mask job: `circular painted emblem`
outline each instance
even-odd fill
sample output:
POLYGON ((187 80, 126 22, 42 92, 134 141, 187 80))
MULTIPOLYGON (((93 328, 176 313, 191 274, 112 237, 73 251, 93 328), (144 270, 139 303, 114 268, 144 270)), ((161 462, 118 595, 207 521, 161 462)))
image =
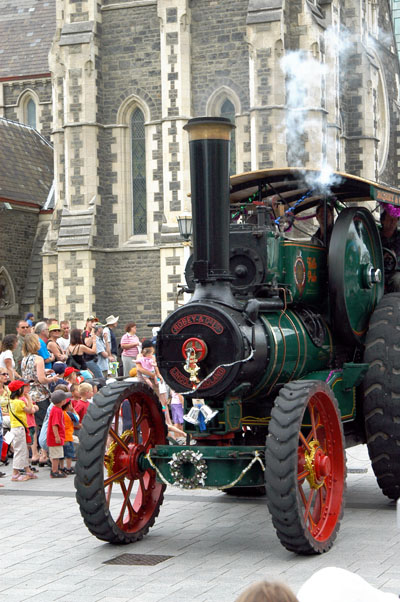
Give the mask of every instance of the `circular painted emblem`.
POLYGON ((305 284, 306 270, 304 262, 301 256, 298 256, 295 261, 294 266, 294 277, 296 286, 301 293, 303 292, 305 284))

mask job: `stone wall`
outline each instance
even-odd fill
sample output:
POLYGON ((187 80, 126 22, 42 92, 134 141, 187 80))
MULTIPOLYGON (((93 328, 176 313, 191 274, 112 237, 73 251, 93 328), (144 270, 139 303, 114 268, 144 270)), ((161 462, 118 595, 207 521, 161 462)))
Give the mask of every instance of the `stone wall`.
POLYGON ((201 116, 206 114, 206 104, 212 92, 224 84, 238 94, 242 106, 242 111, 249 110, 249 81, 248 48, 246 37, 246 22, 248 2, 241 0, 221 0, 217 2, 211 2, 204 0, 192 0, 190 4, 191 8, 191 48, 193 116, 201 116))
MULTIPOLYGON (((387 95, 385 100, 389 114, 388 119, 388 124, 390 131, 386 164, 379 176, 381 181, 399 186, 400 180, 399 147, 399 137, 395 134, 399 131, 400 119, 400 84, 399 59, 396 47, 393 38, 392 44, 388 47, 383 44, 376 44, 376 52, 382 68, 384 81, 386 85, 387 95)), ((379 12, 379 20, 378 22, 379 30, 388 42, 392 37, 390 22, 385 16, 385 11, 379 12)))
POLYGON ((12 81, 0 83, 3 88, 3 116, 9 119, 22 123, 26 123, 26 118, 25 103, 29 95, 33 98, 36 104, 36 112, 37 122, 36 129, 49 140, 52 127, 52 103, 51 78, 42 78, 40 79, 33 79, 12 81))
POLYGON ((102 97, 99 104, 104 124, 116 123, 118 110, 125 99, 133 94, 142 99, 149 107, 151 120, 159 119, 161 114, 160 61, 160 30, 156 2, 153 6, 140 6, 119 10, 104 10, 102 14, 102 24, 100 48, 103 81, 102 90, 102 97))
POLYGON ((110 248, 117 247, 119 242, 118 237, 114 232, 117 219, 115 212, 115 206, 119 199, 113 193, 113 185, 119 175, 113 170, 112 144, 114 141, 111 129, 100 129, 98 136, 98 143, 99 153, 98 168, 99 188, 101 203, 97 208, 96 231, 96 235, 94 238, 94 245, 103 248, 110 248))
POLYGON ((135 321, 137 325, 137 333, 140 338, 151 335, 151 330, 146 324, 161 321, 160 300, 160 266, 159 251, 155 249, 143 251, 107 252, 96 252, 94 255, 96 266, 94 271, 96 284, 96 300, 94 311, 101 321, 111 314, 120 317, 118 330, 116 334, 120 337, 124 332, 124 325, 130 321, 135 321))
POLYGON ((21 303, 28 272, 31 252, 38 224, 38 214, 14 209, 6 210, 0 212, 0 230, 1 234, 0 257, 0 269, 3 265, 12 281, 15 295, 15 303, 18 304, 18 311, 13 314, 5 316, 6 321, 5 334, 15 332, 15 321, 25 313, 29 309, 23 307, 21 303))

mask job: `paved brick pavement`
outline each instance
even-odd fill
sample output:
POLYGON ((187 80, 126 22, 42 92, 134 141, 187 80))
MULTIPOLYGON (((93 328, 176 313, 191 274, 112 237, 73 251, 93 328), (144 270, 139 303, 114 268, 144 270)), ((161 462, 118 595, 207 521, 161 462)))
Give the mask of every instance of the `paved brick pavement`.
POLYGON ((133 545, 117 547, 102 543, 90 535, 83 523, 74 496, 73 477, 63 480, 50 480, 48 469, 40 469, 39 479, 21 483, 10 482, 11 467, 5 467, 9 477, 0 480, 6 486, 0 489, 1 516, 0 521, 0 599, 9 602, 29 601, 100 602, 156 602, 160 601, 231 602, 248 584, 261 579, 277 579, 286 582, 295 591, 316 569, 327 566, 339 566, 356 572, 381 590, 400 593, 400 532, 396 527, 395 504, 384 497, 378 488, 371 470, 365 447, 348 449, 347 506, 337 540, 330 552, 321 556, 299 557, 285 550, 276 537, 264 498, 236 499, 219 492, 191 492, 168 488, 158 521, 145 539, 133 545), (102 563, 124 553, 171 555, 170 559, 155 566, 131 566, 107 565, 102 563))

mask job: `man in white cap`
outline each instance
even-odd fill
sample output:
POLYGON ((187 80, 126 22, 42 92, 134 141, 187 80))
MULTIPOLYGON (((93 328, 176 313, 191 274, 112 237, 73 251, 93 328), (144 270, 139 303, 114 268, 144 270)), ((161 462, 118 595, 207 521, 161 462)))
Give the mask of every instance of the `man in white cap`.
POLYGON ((106 318, 105 326, 103 332, 104 339, 109 341, 111 350, 111 354, 110 361, 116 361, 118 353, 117 341, 115 335, 113 331, 118 325, 119 316, 115 317, 114 315, 111 315, 106 318))

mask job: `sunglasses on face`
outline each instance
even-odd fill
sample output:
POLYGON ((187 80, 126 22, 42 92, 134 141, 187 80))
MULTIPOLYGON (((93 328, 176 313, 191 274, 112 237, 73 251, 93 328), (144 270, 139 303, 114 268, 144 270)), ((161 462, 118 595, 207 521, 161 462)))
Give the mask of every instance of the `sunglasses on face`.
POLYGON ((8 377, 9 376, 8 373, 0 373, 0 376, 7 376, 8 377))

